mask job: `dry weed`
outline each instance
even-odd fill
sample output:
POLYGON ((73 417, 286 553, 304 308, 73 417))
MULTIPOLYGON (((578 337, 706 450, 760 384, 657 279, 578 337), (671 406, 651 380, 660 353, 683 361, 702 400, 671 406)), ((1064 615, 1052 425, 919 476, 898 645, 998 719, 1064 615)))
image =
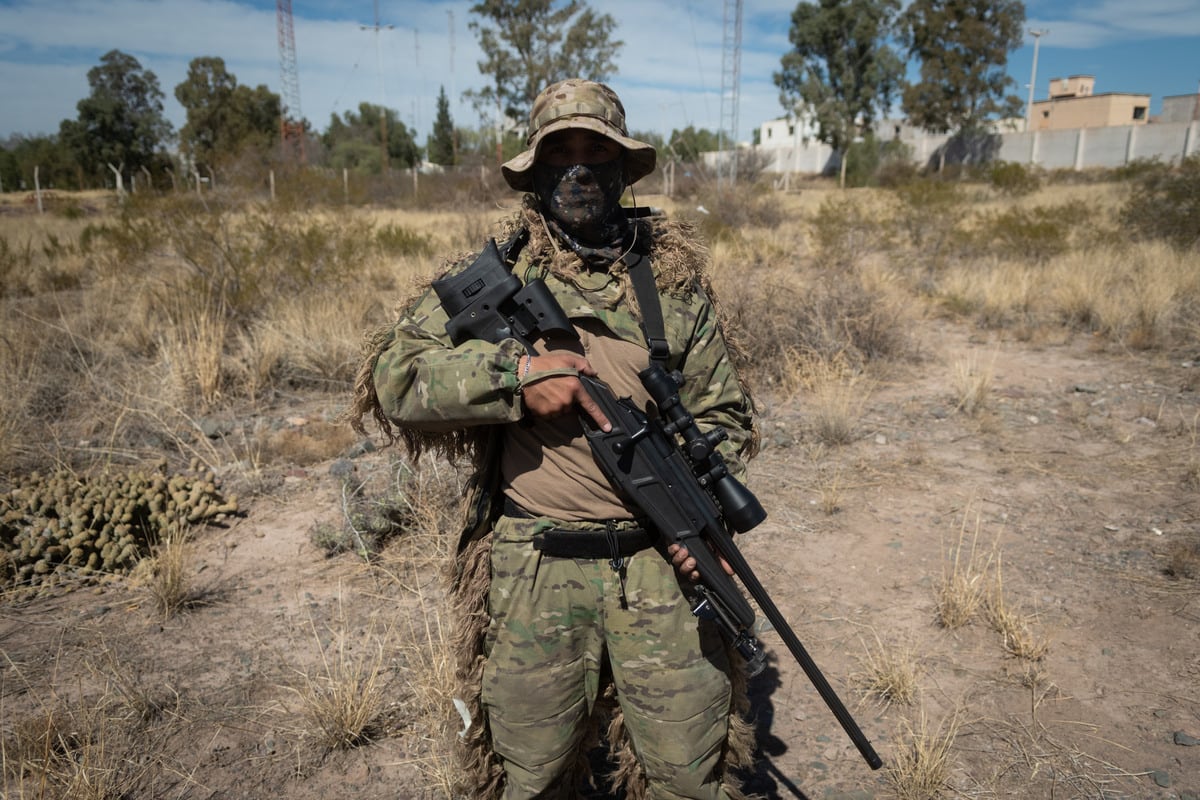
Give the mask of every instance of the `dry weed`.
POLYGON ((935 730, 931 730, 926 713, 922 708, 915 728, 910 721, 905 720, 904 729, 899 738, 901 745, 887 766, 887 777, 898 800, 933 800, 945 796, 950 789, 949 782, 952 766, 952 749, 960 729, 960 721, 957 713, 942 721, 935 730))
POLYGON ((329 646, 324 645, 314 622, 310 622, 313 638, 320 651, 320 668, 314 673, 299 671, 300 686, 285 687, 299 698, 302 713, 309 726, 301 734, 313 738, 328 751, 350 749, 370 742, 380 730, 387 697, 385 677, 388 668, 385 653, 390 637, 386 631, 380 635, 373 627, 355 637, 346 629, 345 617, 342 613, 339 628, 325 632, 331 639, 329 646))
POLYGON ((851 369, 841 359, 829 360, 794 355, 791 359, 800 377, 791 380, 802 384, 806 391, 804 402, 807 421, 815 437, 819 442, 830 445, 846 445, 857 439, 862 412, 871 395, 871 384, 862 374, 851 369))
POLYGON ((472 722, 466 718, 465 706, 453 696, 457 684, 451 637, 443 617, 444 597, 440 591, 427 585, 429 574, 419 564, 410 563, 411 573, 402 583, 415 588, 416 607, 407 620, 407 631, 399 651, 405 667, 402 674, 407 701, 405 705, 405 723, 422 740, 421 753, 410 761, 425 777, 426 789, 437 791, 439 796, 452 797, 460 774, 454 755, 455 735, 464 735, 472 722), (456 731, 452 723, 461 719, 463 730, 456 731))
POLYGON ((885 706, 898 705, 910 705, 916 700, 920 668, 913 648, 909 645, 897 646, 885 644, 876 633, 874 646, 864 644, 865 655, 859 660, 861 671, 851 676, 851 681, 863 692, 885 706))
POLYGON ((64 800, 118 800, 135 795, 139 783, 153 763, 153 745, 146 736, 112 715, 112 698, 106 695, 97 699, 84 696, 81 692, 76 698, 51 697, 44 701, 39 712, 21 719, 9 720, 9 732, 0 738, 0 796, 14 800, 57 798, 64 800))
POLYGON ((955 361, 952 381, 955 393, 956 410, 971 416, 977 415, 988 406, 994 374, 994 365, 998 354, 994 350, 988 364, 980 364, 973 353, 955 361))
POLYGON ((1006 652, 1015 657, 1030 662, 1040 662, 1049 649, 1049 642, 1034 631, 1033 624, 1036 618, 1032 615, 1020 614, 1010 609, 1004 597, 1001 557, 997 552, 995 562, 995 576, 994 581, 984 603, 984 615, 989 625, 1002 636, 1003 646, 1006 652))
POLYGON ((229 333, 228 321, 223 309, 211 302, 193 304, 181 295, 171 324, 165 326, 158 344, 178 402, 185 407, 194 407, 193 398, 198 398, 200 409, 207 409, 215 405, 221 396, 226 344, 229 333))
POLYGON ((986 579, 994 554, 979 552, 978 541, 982 522, 977 514, 975 528, 968 547, 967 540, 967 513, 965 511, 957 542, 950 552, 948 565, 943 565, 943 575, 935 590, 935 618, 941 626, 948 629, 956 629, 969 623, 984 602, 987 590, 986 579))
POLYGON ((154 609, 163 620, 170 619, 196 601, 199 596, 192 579, 192 567, 189 540, 190 529, 183 525, 177 525, 167 532, 154 549, 154 554, 150 557, 147 570, 149 576, 145 587, 152 601, 154 609))

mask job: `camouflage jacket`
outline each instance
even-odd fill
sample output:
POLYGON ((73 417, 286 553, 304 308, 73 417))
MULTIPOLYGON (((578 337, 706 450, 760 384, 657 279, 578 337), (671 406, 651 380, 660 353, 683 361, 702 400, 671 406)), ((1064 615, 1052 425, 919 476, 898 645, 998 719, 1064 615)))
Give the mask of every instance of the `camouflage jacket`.
MULTIPOLYGON (((439 437, 467 434, 477 467, 466 492, 467 516, 460 546, 485 533, 498 511, 498 440, 503 425, 519 421, 523 415, 516 370, 526 348, 512 338, 496 343, 472 340, 453 347, 444 329, 448 318, 431 288, 406 310, 382 342, 371 370, 379 411, 413 441, 412 436, 439 448, 439 437)), ((743 473, 740 455, 753 445, 752 403, 733 366, 727 344, 708 293, 703 289, 699 264, 687 265, 688 274, 681 275, 677 258, 662 259, 677 266, 668 275, 659 267, 659 250, 669 246, 653 235, 649 256, 655 272, 671 356, 667 366, 685 376, 679 396, 704 431, 721 425, 730 436, 719 448, 734 474, 743 473)), ((607 272, 578 271, 564 275, 541 259, 536 245, 524 249, 513 271, 525 280, 542 276, 570 319, 597 319, 615 336, 646 347, 644 334, 627 298, 634 295, 620 261, 607 272)), ((473 259, 464 259, 451 270, 464 269, 473 259)))

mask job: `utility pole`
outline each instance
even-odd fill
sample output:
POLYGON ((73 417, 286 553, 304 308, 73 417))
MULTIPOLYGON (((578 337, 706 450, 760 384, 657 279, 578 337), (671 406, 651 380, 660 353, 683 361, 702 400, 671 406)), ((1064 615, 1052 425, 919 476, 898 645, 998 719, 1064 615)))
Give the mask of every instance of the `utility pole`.
POLYGON ((1029 34, 1033 36, 1035 41, 1032 65, 1032 70, 1029 88, 1029 97, 1026 109, 1026 131, 1031 130, 1032 108, 1036 83, 1037 64, 1040 41, 1040 37, 1048 33, 1048 29, 1030 29, 1029 34))
POLYGON ((395 25, 380 25, 379 2, 375 0, 374 5, 374 26, 360 25, 360 30, 372 30, 375 35, 375 44, 377 59, 377 65, 379 77, 380 107, 381 161, 381 171, 386 174, 389 166, 388 162, 386 100, 379 36, 381 29, 393 30, 395 25))

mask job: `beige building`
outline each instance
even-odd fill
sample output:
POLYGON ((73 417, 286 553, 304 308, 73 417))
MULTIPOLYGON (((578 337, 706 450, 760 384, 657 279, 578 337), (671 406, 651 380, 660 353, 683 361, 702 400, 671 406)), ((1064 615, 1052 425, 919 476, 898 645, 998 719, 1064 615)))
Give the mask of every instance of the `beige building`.
POLYGON ((1065 78, 1053 78, 1050 82, 1049 99, 1032 103, 1030 130, 1057 130, 1146 124, 1149 120, 1150 95, 1144 94, 1109 93, 1094 94, 1095 77, 1086 75, 1078 75, 1065 78))

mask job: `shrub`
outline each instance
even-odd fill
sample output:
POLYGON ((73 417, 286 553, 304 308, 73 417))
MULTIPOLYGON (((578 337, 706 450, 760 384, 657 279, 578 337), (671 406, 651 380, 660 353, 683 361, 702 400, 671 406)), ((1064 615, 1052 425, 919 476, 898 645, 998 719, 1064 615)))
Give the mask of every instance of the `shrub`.
POLYGON ((1037 190, 1040 186, 1040 180, 1036 173, 1024 165, 1016 162, 999 161, 991 164, 988 173, 988 179, 991 186, 1003 195, 1010 196, 1024 196, 1037 190))
POLYGON ((1192 156, 1182 161, 1178 168, 1171 170, 1149 169, 1138 177, 1135 189, 1120 211, 1120 221, 1133 238, 1141 240, 1163 240, 1180 250, 1192 250, 1200 246, 1200 156, 1192 156))
POLYGON ((844 269, 854 266, 870 253, 885 250, 891 245, 892 228, 886 215, 881 215, 878 208, 871 208, 869 204, 845 195, 830 195, 825 199, 809 223, 809 229, 813 244, 814 258, 818 266, 830 269, 844 269))
POLYGON ((1091 222, 1100 212, 1081 201, 1074 201, 1054 206, 1036 206, 1031 208, 1009 207, 1004 210, 983 215, 978 226, 965 238, 964 245, 967 250, 999 257, 1020 259, 1040 263, 1044 263, 1068 251, 1078 232, 1090 231, 1091 222))

